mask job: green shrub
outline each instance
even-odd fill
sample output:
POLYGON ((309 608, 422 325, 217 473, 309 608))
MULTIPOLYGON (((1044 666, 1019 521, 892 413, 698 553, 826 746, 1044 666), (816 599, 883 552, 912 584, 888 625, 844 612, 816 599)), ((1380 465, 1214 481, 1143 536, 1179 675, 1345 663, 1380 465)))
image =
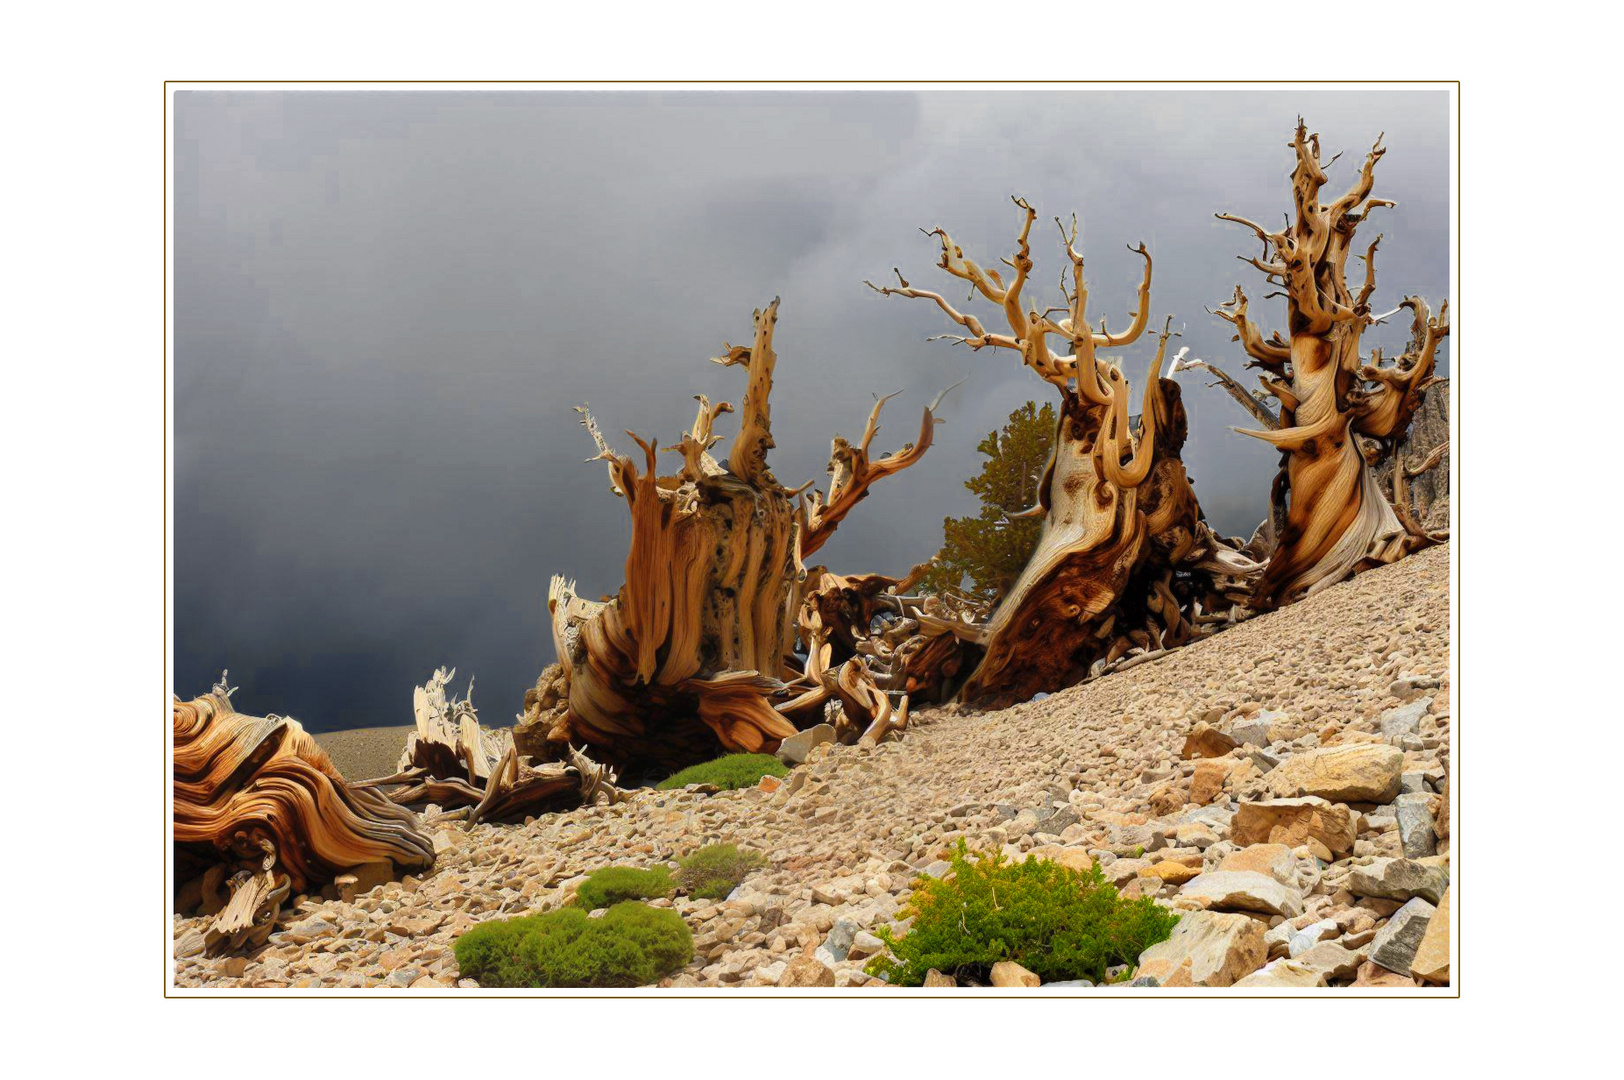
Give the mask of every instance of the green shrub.
POLYGON ((627 866, 611 866, 592 872, 577 890, 575 904, 587 910, 611 907, 624 901, 667 897, 674 891, 669 870, 663 866, 644 869, 627 866))
POLYGON ((762 754, 733 754, 705 763, 692 766, 670 777, 656 786, 662 790, 679 789, 691 784, 711 784, 722 790, 729 790, 754 786, 765 775, 784 777, 789 773, 787 767, 773 756, 762 754))
POLYGON ((1000 853, 970 857, 961 840, 948 877, 922 879, 898 917, 915 918, 907 934, 897 939, 887 927, 877 932, 893 955, 879 954, 866 967, 869 974, 884 977, 894 985, 919 986, 930 969, 986 981, 995 962, 1012 960, 1048 981, 1085 978, 1104 983, 1108 967, 1119 964, 1135 965, 1142 950, 1169 937, 1179 917, 1144 898, 1124 902, 1096 865, 1085 873, 1034 856, 1013 864, 1000 853))
POLYGON ((701 848, 679 862, 676 878, 678 884, 695 898, 718 899, 726 897, 751 871, 765 866, 767 861, 760 853, 749 850, 741 850, 732 844, 713 844, 701 848))
POLYGON ((582 908, 570 908, 507 920, 483 923, 462 935, 453 946, 462 976, 478 980, 482 986, 535 988, 558 987, 624 988, 649 984, 681 968, 693 957, 692 934, 677 912, 627 901, 613 907, 600 918, 590 918, 582 908))

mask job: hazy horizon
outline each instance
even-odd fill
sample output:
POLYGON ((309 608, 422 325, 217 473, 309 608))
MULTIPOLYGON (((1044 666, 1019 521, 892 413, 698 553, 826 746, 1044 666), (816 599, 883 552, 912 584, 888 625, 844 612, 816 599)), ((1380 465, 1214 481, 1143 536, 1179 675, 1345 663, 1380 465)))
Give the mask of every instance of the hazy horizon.
MULTIPOLYGON (((508 724, 553 651, 545 606, 548 578, 561 572, 594 597, 620 586, 630 523, 571 407, 586 402, 617 449, 633 449, 625 428, 669 445, 693 418, 693 394, 739 402, 743 373, 707 363, 724 341, 748 342, 751 310, 780 295, 772 468, 790 486, 825 475, 830 437, 859 435, 876 393, 906 391, 888 405, 875 449, 889 452, 916 435, 920 407, 954 381, 932 449, 915 467, 878 485, 817 558, 835 570, 901 572, 940 547, 942 518, 977 511, 962 482, 980 468, 975 444, 1026 400, 1053 401, 1055 392, 1004 351, 973 352, 925 339, 952 329, 934 305, 873 294, 897 266, 912 283, 963 298, 918 229, 941 225, 984 264, 1010 254, 1018 222, 1012 193, 1035 205, 1034 286, 1052 298, 1063 261, 1052 219, 1079 214, 1093 318, 1126 325, 1142 263, 1128 248, 1143 240, 1153 253, 1152 325, 1173 314, 1179 346, 1252 383, 1228 324, 1206 313, 1243 284, 1266 331, 1282 328, 1283 303, 1238 256, 1258 253, 1250 232, 1212 218, 1217 210, 1274 222, 1290 207, 1290 132, 1300 111, 1336 161, 1330 187, 1345 189, 1379 130, 1386 133, 1373 193, 1399 204, 1378 214, 1377 303, 1385 310, 1407 294, 1448 296, 1450 195, 1448 91, 1081 91, 797 92, 489 91, 177 92, 174 107, 174 680, 182 698, 204 692, 226 667, 244 712, 291 714, 313 731, 411 722, 411 690, 441 664, 478 677, 474 700, 486 724, 508 724)), ((1223 534, 1248 535, 1265 512, 1276 453, 1230 430, 1248 419, 1202 372, 1180 375, 1192 429, 1184 457, 1209 521, 1223 534)), ((1150 333, 1121 354, 1136 386, 1155 350, 1150 333)), ((1392 354, 1409 336, 1398 318, 1365 336, 1392 354)), ((969 306, 993 328, 999 315, 983 302, 969 306)))

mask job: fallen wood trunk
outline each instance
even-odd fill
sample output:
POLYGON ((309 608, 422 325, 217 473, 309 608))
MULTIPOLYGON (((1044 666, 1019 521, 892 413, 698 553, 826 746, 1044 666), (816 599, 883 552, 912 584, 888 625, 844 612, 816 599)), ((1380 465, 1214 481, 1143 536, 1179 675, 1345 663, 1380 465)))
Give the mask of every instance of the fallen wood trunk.
POLYGON ((533 764, 526 762, 509 729, 483 729, 468 694, 459 700, 446 694, 446 687, 456 672, 442 667, 413 692, 416 730, 409 736, 396 774, 358 783, 361 788, 391 788, 388 797, 402 807, 433 803, 445 810, 444 818, 464 818, 470 826, 481 821, 505 821, 529 815, 572 808, 597 799, 611 801, 619 794, 613 786, 614 774, 572 749, 568 761, 533 764))
POLYGON ((1372 471, 1401 442, 1434 377, 1437 346, 1449 332, 1447 301, 1434 319, 1426 302, 1412 295, 1392 311, 1377 315, 1372 306, 1378 236, 1365 250, 1363 282, 1355 293, 1344 276, 1355 231, 1376 209, 1394 204, 1371 196, 1374 168, 1385 152, 1377 138, 1351 188, 1326 206, 1318 198, 1327 178, 1317 134, 1309 135, 1300 117, 1292 143, 1297 162, 1291 176, 1295 215, 1276 233, 1235 214, 1216 215, 1251 229, 1263 245, 1262 257, 1247 259, 1287 298, 1287 337, 1274 333, 1267 338, 1248 316, 1246 296, 1241 289, 1215 313, 1231 323, 1252 365, 1265 371, 1261 386, 1278 402, 1278 414, 1265 412, 1264 428, 1243 431, 1280 449, 1285 463, 1272 492, 1278 538, 1265 571, 1256 581, 1251 604, 1261 611, 1300 599, 1370 566, 1388 563, 1435 540, 1435 535, 1401 521, 1372 471), (1394 365, 1383 365, 1379 349, 1360 357, 1362 331, 1407 307, 1414 315, 1412 343, 1394 365))
POLYGON ((1132 345, 1148 326, 1152 259, 1142 244, 1136 250, 1146 259, 1137 308, 1127 329, 1116 334, 1090 327, 1076 221, 1060 230, 1070 268, 1061 279, 1062 305, 1041 311, 1022 296, 1033 270, 1029 236, 1037 211, 1017 198, 1022 220, 1009 281, 997 270, 977 265, 940 227, 928 233, 940 243, 940 267, 1002 311, 1009 333, 989 332, 975 315, 960 311, 940 293, 914 287, 898 272, 898 286, 872 287, 882 294, 929 300, 966 332, 945 337, 973 349, 1008 349, 1060 393, 1062 409, 1055 449, 1039 490, 1043 527, 1038 546, 1023 572, 975 639, 985 654, 961 691, 963 698, 998 705, 1065 687, 1133 652, 1153 652, 1192 637, 1203 603, 1227 603, 1235 582, 1261 569, 1207 529, 1180 457, 1187 423, 1177 385, 1159 376, 1170 332, 1165 328, 1142 389, 1139 425, 1129 422, 1130 388, 1119 366, 1096 355, 1098 349, 1132 345), (1064 354, 1049 348, 1050 335, 1067 343, 1064 354))
POLYGON ((432 842, 419 830, 417 818, 378 793, 348 785, 326 755, 296 721, 283 717, 252 717, 233 711, 224 682, 212 694, 173 705, 173 841, 179 875, 205 874, 198 893, 228 884, 232 894, 205 935, 211 952, 262 943, 270 933, 281 904, 290 895, 321 886, 350 867, 387 860, 397 868, 422 869, 434 863, 432 842))

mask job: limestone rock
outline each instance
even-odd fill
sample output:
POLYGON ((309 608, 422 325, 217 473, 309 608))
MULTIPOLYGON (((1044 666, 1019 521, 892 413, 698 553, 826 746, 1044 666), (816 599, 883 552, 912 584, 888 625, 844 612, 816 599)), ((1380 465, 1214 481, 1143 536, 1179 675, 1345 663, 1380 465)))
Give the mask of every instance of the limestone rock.
POLYGON ((1169 939, 1146 950, 1140 955, 1136 978, 1154 977, 1161 986, 1181 987, 1200 986, 1226 987, 1262 966, 1267 959, 1263 925, 1249 916, 1208 911, 1197 911, 1183 915, 1169 939))
POLYGON ((1436 836, 1433 823, 1432 797, 1423 793, 1411 794, 1400 794, 1395 801, 1397 821, 1404 853, 1407 858, 1420 858, 1433 855, 1436 851, 1436 836))
POLYGON ((798 765, 804 762, 814 747, 835 741, 836 733, 832 725, 820 723, 783 740, 776 754, 779 760, 791 765, 798 765))
POLYGON ((1397 747, 1379 743, 1354 743, 1309 750, 1286 758, 1268 774, 1269 790, 1278 797, 1315 796, 1335 801, 1389 803, 1399 794, 1404 762, 1404 752, 1397 747))
POLYGON ((1163 860, 1139 871, 1139 877, 1155 877, 1169 884, 1181 885, 1198 876, 1201 871, 1197 868, 1169 860, 1163 860))
POLYGON ((1449 883, 1448 875, 1441 867, 1427 865, 1413 859, 1379 858, 1365 866, 1355 867, 1349 875, 1347 882, 1348 889, 1357 895, 1405 902, 1419 896, 1434 904, 1438 902, 1449 883))
POLYGON ((1335 941, 1323 941, 1292 959, 1297 963, 1323 972, 1328 979, 1345 979, 1353 976, 1366 958, 1365 952, 1352 950, 1335 941))
POLYGON ((1359 966, 1355 980, 1351 985, 1355 987, 1413 987, 1417 984, 1413 978, 1387 970, 1374 962, 1367 960, 1359 966))
POLYGON ((1222 757, 1238 745, 1235 739, 1203 721, 1199 721, 1188 735, 1181 751, 1181 757, 1185 759, 1196 758, 1213 758, 1222 757))
POLYGON ((1014 961, 1001 961, 992 966, 990 978, 991 984, 995 987, 1038 987, 1041 983, 1040 977, 1014 961))
POLYGON ((924 988, 940 988, 957 987, 957 982, 954 976, 944 974, 933 967, 927 971, 923 983, 924 988))
POLYGON ((776 985, 782 987, 835 987, 835 973, 826 965, 814 958, 802 956, 789 960, 776 985))
POLYGON ((1236 812, 1232 824, 1232 840, 1241 847, 1262 843, 1276 843, 1296 848, 1311 839, 1320 842, 1332 853, 1339 855, 1352 851, 1356 835, 1354 816, 1348 808, 1316 796, 1242 803, 1236 812))
POLYGON ((1225 782, 1229 775, 1234 762, 1219 758, 1208 758, 1198 762, 1194 770, 1189 793, 1189 801, 1202 805, 1210 804, 1222 794, 1225 782))
POLYGON ((1436 909, 1434 905, 1419 897, 1410 900, 1391 916, 1387 924, 1378 931, 1371 944, 1370 959, 1387 970, 1406 976, 1410 975, 1412 962, 1436 909))
POLYGON ((1086 872, 1093 867, 1094 860, 1084 848, 1055 845, 1042 845, 1031 849, 1027 854, 1042 860, 1052 861, 1080 872, 1086 872))
POLYGON ((1237 981, 1233 986, 1240 988, 1320 987, 1326 985, 1327 978, 1324 971, 1288 958, 1275 961, 1237 981))
POLYGON ((1217 868, 1222 871, 1253 872, 1265 874, 1288 886, 1295 884, 1295 859, 1290 848, 1283 844, 1264 843, 1251 845, 1227 855, 1222 859, 1217 868))
POLYGON ((1451 890, 1446 888, 1435 913, 1430 920, 1410 964, 1410 974, 1423 982, 1438 985, 1450 985, 1450 937, 1449 920, 1451 901, 1451 890))
POLYGON ((1220 910, 1240 910, 1282 915, 1290 919, 1304 912, 1302 895, 1296 890, 1265 874, 1248 871, 1213 871, 1198 875, 1181 888, 1179 896, 1204 901, 1208 907, 1220 910))

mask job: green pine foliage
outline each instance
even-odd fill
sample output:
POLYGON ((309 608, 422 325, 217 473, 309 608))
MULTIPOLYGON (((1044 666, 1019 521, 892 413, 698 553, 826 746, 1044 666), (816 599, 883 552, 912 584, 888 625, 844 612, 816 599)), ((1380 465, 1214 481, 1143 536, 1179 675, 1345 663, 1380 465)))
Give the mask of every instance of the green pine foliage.
POLYGON ((657 788, 661 790, 679 789, 691 784, 710 784, 724 791, 757 785, 763 775, 782 777, 788 775, 788 768, 774 756, 763 754, 733 754, 705 763, 695 765, 681 771, 658 784, 657 788))
POLYGON ((987 458, 979 475, 965 482, 966 487, 980 497, 983 506, 978 516, 944 519, 944 543, 923 586, 938 592, 962 590, 981 600, 997 602, 1016 581, 1036 548, 1042 529, 1041 516, 1012 520, 1006 515, 1025 510, 1038 503, 1039 487, 1054 445, 1057 424, 1054 405, 1029 402, 1013 412, 1001 432, 990 432, 976 448, 987 458))
POLYGON ((587 911, 611 907, 624 901, 650 899, 669 896, 674 888, 668 868, 661 866, 645 869, 627 866, 612 866, 593 871, 577 889, 575 903, 587 911))
POLYGON ((1095 865, 1086 873, 1031 856, 1015 864, 999 853, 970 856, 962 840, 952 861, 952 872, 940 879, 922 878, 900 916, 915 919, 904 936, 897 937, 886 927, 877 932, 891 952, 878 954, 866 967, 869 974, 886 978, 892 985, 919 986, 930 969, 985 982, 996 962, 1013 960, 1041 977, 1044 982, 1084 978, 1104 983, 1107 968, 1119 964, 1135 965, 1141 951, 1169 937, 1179 917, 1146 898, 1124 902, 1095 865))
POLYGON ((712 844, 701 848, 679 862, 676 878, 679 885, 695 898, 718 899, 726 897, 752 871, 766 865, 767 860, 759 852, 740 849, 734 844, 712 844))
POLYGON ((625 901, 595 920, 579 907, 481 924, 461 936, 453 946, 462 977, 473 978, 485 987, 552 988, 568 987, 621 988, 647 985, 681 968, 693 957, 692 933, 676 912, 625 901))

